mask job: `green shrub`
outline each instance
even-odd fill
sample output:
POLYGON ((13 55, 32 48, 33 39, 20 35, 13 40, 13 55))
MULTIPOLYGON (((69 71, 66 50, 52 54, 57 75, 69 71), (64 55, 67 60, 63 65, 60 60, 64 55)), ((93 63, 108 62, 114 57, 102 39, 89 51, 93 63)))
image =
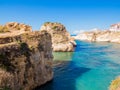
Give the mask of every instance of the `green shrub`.
POLYGON ((45 22, 44 25, 46 25, 50 24, 50 22, 45 22))
POLYGON ((53 30, 57 30, 58 26, 53 26, 52 28, 53 30))

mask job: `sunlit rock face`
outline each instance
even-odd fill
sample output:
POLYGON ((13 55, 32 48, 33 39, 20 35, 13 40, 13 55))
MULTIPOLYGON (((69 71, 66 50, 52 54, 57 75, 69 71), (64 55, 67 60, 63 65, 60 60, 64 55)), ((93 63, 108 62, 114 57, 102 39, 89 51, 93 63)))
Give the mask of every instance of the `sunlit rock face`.
POLYGON ((10 22, 8 23, 4 24, 6 25, 0 25, 0 30, 1 34, 3 32, 9 32, 18 31, 16 30, 21 31, 32 31, 32 27, 28 25, 20 23, 14 22, 10 22))
POLYGON ((12 34, 12 32, 0 33, 0 89, 5 90, 31 90, 38 86, 40 86, 53 79, 52 60, 53 60, 52 51, 52 46, 51 35, 45 31, 38 31, 34 32, 28 31, 30 32, 21 33, 21 29, 19 32, 12 34), (4 33, 4 37, 2 36, 4 33))
POLYGON ((83 32, 79 34, 76 36, 73 37, 76 39, 81 40, 92 41, 96 41, 96 35, 97 35, 102 32, 99 30, 95 30, 93 31, 89 31, 83 32))
POLYGON ((51 34, 52 38, 52 43, 53 51, 64 51, 62 52, 70 51, 74 51, 74 46, 76 46, 76 44, 74 40, 67 31, 64 25, 63 25, 59 23, 55 23, 47 22, 43 24, 40 30, 44 31, 42 30, 44 30, 51 34))

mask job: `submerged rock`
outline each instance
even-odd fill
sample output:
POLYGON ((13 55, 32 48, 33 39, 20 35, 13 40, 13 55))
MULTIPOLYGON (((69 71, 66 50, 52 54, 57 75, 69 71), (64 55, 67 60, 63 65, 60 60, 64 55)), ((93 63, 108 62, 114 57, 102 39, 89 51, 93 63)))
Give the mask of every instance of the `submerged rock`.
POLYGON ((31 90, 38 86, 39 86, 46 83, 48 81, 52 80, 53 76, 52 65, 53 56, 52 55, 52 50, 51 35, 45 31, 35 31, 37 32, 32 32, 20 33, 20 32, 11 36, 9 31, 9 34, 5 34, 8 36, 2 37, 0 34, 0 89, 7 90, 31 90))
POLYGON ((76 44, 74 40, 67 31, 65 27, 66 26, 61 25, 63 24, 57 23, 55 23, 47 22, 43 24, 41 28, 41 31, 45 30, 46 31, 51 34, 52 38, 52 43, 53 51, 64 51, 62 52, 70 51, 74 51, 74 46, 75 48, 76 44))

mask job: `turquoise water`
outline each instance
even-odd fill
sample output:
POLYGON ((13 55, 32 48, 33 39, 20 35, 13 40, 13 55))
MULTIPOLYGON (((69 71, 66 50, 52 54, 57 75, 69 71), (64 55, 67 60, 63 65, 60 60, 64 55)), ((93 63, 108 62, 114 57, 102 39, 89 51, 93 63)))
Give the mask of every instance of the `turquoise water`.
POLYGON ((108 90, 109 88, 110 82, 118 76, 120 75, 120 44, 110 43, 94 43, 86 42, 76 41, 78 45, 77 46, 75 50, 75 52, 59 52, 53 53, 54 55, 54 80, 45 85, 38 89, 36 90, 108 90))

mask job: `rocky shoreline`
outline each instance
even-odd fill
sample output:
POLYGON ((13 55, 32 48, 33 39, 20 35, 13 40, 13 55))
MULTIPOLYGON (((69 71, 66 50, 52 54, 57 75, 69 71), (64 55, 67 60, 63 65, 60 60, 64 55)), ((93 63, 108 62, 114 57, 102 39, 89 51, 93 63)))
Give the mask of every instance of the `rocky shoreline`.
POLYGON ((7 90, 31 90, 48 82, 52 80, 53 78, 53 69, 52 71, 53 63, 53 58, 52 51, 60 51, 65 52, 70 51, 74 51, 74 46, 75 48, 76 44, 74 40, 67 31, 65 27, 62 24, 58 23, 45 23, 41 28, 41 30, 37 31, 33 31, 31 26, 15 22, 11 22, 4 25, 0 25, 0 89, 7 90))
POLYGON ((77 40, 89 41, 96 42, 109 42, 116 43, 120 43, 120 32, 106 31, 101 31, 97 32, 91 31, 92 32, 87 32, 81 33, 73 38, 75 38, 77 40))
POLYGON ((81 33, 74 37, 76 40, 90 41, 97 42, 109 42, 116 43, 120 43, 120 30, 119 32, 120 28, 119 29, 120 25, 120 24, 113 24, 115 25, 111 25, 110 29, 106 30, 100 30, 92 31, 88 31, 81 33))
MULTIPOLYGON (((76 45, 75 39, 77 40, 81 40, 95 42, 109 42, 120 43, 120 36, 119 27, 120 23, 116 28, 116 25, 112 25, 112 28, 108 30, 101 30, 85 32, 79 34, 79 35, 72 37, 70 35, 67 31, 65 27, 60 23, 55 23, 47 22, 43 24, 40 30, 41 31, 32 31, 32 27, 28 25, 12 22, 13 23, 8 23, 4 25, 0 25, 0 89, 5 90, 31 90, 48 82, 52 80, 53 80, 53 58, 52 51, 59 52, 73 52, 76 45)), ((109 89, 112 90, 118 90, 120 89, 118 84, 120 83, 120 78, 116 78, 118 79, 113 80, 111 84, 109 89)))

